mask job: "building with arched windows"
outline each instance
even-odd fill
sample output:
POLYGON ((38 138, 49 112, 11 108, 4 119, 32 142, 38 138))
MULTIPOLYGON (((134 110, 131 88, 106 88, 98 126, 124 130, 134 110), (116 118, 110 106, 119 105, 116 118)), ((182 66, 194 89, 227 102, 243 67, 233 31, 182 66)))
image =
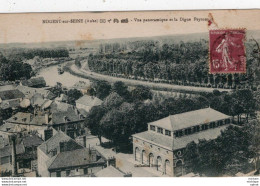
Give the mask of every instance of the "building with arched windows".
POLYGON ((162 173, 171 176, 181 176, 186 174, 184 167, 184 163, 182 155, 186 145, 193 141, 197 143, 200 139, 213 140, 217 138, 221 133, 222 130, 226 129, 231 122, 231 116, 226 115, 210 108, 203 109, 172 115, 154 122, 148 123, 148 131, 138 133, 133 135, 133 149, 135 161, 143 165, 146 165, 162 173))

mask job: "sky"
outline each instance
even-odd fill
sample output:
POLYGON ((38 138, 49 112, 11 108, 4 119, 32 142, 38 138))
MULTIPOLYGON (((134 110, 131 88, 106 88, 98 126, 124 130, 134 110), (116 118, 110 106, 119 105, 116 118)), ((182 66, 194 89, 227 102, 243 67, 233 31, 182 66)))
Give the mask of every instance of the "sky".
POLYGON ((194 17, 199 18, 208 18, 210 12, 211 13, 219 29, 228 28, 245 28, 248 30, 260 30, 260 25, 259 21, 260 15, 260 10, 225 10, 203 11, 157 11, 135 12, 99 12, 57 13, 37 13, 15 14, 0 14, 0 43, 20 43, 45 42, 62 41, 87 40, 120 38, 143 37, 160 36, 167 35, 184 34, 208 32, 208 21, 194 21, 194 17), (107 19, 114 19, 115 17, 119 20, 128 18, 129 23, 102 23, 68 23, 56 24, 52 23, 43 25, 42 20, 60 20, 81 19, 85 22, 85 20, 107 19), (143 19, 160 19, 173 19, 175 18, 179 21, 157 22, 147 22, 143 23, 143 19), (185 22, 180 20, 181 18, 188 19, 192 20, 185 22), (142 22, 136 22, 135 18, 140 19, 142 22))

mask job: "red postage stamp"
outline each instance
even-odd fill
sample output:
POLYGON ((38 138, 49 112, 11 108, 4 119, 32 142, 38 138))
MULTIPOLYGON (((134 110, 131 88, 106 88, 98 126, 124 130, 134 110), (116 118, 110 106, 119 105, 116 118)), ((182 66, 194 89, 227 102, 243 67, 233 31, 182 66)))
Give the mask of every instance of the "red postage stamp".
POLYGON ((244 29, 225 29, 221 30, 210 30, 209 33, 209 66, 210 72, 211 74, 222 73, 245 73, 246 71, 246 59, 244 42, 245 40, 246 30, 244 29))

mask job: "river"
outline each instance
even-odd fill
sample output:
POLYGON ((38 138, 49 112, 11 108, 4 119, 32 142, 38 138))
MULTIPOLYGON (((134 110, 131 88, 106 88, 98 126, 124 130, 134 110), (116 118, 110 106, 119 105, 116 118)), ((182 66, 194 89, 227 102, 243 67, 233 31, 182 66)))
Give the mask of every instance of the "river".
POLYGON ((87 79, 78 77, 70 74, 71 73, 65 72, 64 73, 59 75, 58 72, 58 65, 54 65, 43 69, 38 72, 37 77, 44 77, 44 78, 46 82, 47 86, 55 86, 57 82, 63 83, 62 84, 62 85, 67 87, 71 87, 76 83, 80 81, 83 81, 87 83, 88 84, 90 84, 90 81, 87 79))

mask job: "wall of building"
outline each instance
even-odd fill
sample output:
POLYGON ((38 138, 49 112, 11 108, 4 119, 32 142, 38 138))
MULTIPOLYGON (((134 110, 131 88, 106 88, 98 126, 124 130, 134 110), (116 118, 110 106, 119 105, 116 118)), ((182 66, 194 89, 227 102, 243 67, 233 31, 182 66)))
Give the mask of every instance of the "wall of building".
POLYGON ((141 164, 143 164, 149 166, 149 165, 156 170, 157 170, 163 173, 161 174, 166 174, 170 176, 174 176, 173 171, 174 162, 173 164, 174 157, 173 152, 170 150, 152 143, 133 137, 133 145, 134 159, 141 164), (158 167, 156 166, 159 165, 158 167))
POLYGON ((37 156, 38 174, 42 177, 48 177, 50 176, 47 165, 47 161, 51 158, 47 156, 44 152, 39 149, 41 148, 37 148, 37 156))

